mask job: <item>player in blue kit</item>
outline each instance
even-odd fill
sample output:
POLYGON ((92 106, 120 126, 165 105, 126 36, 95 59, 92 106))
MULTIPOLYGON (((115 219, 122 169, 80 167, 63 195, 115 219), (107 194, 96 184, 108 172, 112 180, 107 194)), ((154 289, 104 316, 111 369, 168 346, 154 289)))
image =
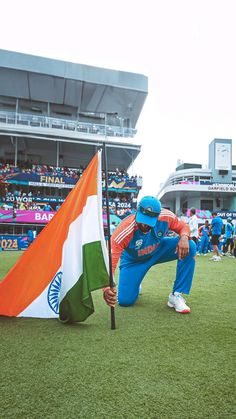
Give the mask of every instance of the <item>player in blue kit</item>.
POLYGON ((221 259, 219 251, 219 240, 222 232, 223 222, 221 217, 217 215, 217 212, 212 212, 212 216, 211 227, 212 240, 213 252, 213 257, 210 259, 217 262, 222 260, 221 259))
POLYGON ((209 242, 209 237, 210 229, 209 222, 210 221, 206 220, 204 225, 200 227, 198 231, 201 238, 200 240, 199 247, 199 254, 200 256, 203 252, 204 256, 206 256, 208 252, 209 242))
MULTIPOLYGON (((176 276, 173 287, 172 293, 170 293, 167 305, 180 313, 189 313, 190 309, 183 298, 182 293, 189 294, 191 288, 195 265, 196 245, 190 238, 190 228, 186 223, 178 219, 177 216, 170 211, 165 209, 161 209, 161 202, 154 197, 147 196, 142 198, 138 206, 137 215, 133 214, 125 218, 116 229, 111 238, 112 254, 112 267, 113 275, 120 258, 120 271, 118 289, 118 304, 122 306, 130 306, 135 303, 139 295, 139 291, 141 283, 149 269, 154 265, 170 261, 177 260, 177 265, 176 276), (167 237, 168 230, 178 233, 176 237, 167 237)), ((103 290, 105 300, 109 306, 114 306, 116 302, 116 288, 105 287, 103 290)))
POLYGON ((228 217, 227 222, 225 228, 225 237, 226 241, 224 246, 223 249, 223 255, 225 255, 228 251, 229 249, 229 254, 230 256, 234 256, 234 251, 233 253, 234 247, 234 226, 232 223, 232 218, 228 217))

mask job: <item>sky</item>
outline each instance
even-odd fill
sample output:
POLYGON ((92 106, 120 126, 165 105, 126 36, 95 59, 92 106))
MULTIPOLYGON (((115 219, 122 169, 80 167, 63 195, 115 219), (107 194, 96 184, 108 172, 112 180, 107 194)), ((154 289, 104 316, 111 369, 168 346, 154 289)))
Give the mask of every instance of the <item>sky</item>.
POLYGON ((100 67, 143 74, 148 77, 148 95, 136 126, 138 131, 134 142, 142 146, 142 150, 129 173, 143 176, 143 187, 139 196, 157 194, 160 186, 175 169, 178 160, 190 163, 208 164, 208 146, 214 138, 233 139, 233 164, 236 164, 236 62, 235 58, 236 32, 236 0, 120 0, 116 2, 109 0, 41 0, 37 2, 30 0, 13 0, 1 3, 0 48, 25 53, 100 67))

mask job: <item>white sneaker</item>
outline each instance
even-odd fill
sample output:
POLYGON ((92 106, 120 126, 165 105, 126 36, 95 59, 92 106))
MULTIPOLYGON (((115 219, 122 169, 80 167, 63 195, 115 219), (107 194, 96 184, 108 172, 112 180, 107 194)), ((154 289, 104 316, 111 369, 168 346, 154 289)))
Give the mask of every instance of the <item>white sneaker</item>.
POLYGON ((214 256, 209 259, 209 260, 218 261, 218 259, 219 258, 220 258, 219 260, 220 260, 222 259, 220 257, 221 256, 214 255, 214 256))
POLYGON ((217 262, 221 261, 221 257, 219 256, 215 256, 213 260, 213 261, 217 262))
POLYGON ((169 298, 167 304, 170 308, 174 308, 176 312, 183 313, 181 314, 186 314, 190 312, 191 311, 189 307, 185 304, 185 301, 181 293, 177 292, 176 292, 169 294, 169 298))

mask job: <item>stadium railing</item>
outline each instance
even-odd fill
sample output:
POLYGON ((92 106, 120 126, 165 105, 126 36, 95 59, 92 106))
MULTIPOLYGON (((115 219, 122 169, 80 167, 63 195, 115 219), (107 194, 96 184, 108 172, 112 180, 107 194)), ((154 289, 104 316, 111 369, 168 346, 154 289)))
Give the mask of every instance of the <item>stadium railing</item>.
POLYGON ((0 111, 0 123, 19 125, 23 125, 35 127, 67 130, 100 135, 104 135, 118 137, 132 137, 136 134, 137 130, 130 128, 126 128, 124 127, 111 125, 107 126, 104 124, 95 124, 86 122, 82 122, 78 120, 70 120, 59 118, 50 117, 41 115, 37 115, 18 113, 14 112, 0 111))

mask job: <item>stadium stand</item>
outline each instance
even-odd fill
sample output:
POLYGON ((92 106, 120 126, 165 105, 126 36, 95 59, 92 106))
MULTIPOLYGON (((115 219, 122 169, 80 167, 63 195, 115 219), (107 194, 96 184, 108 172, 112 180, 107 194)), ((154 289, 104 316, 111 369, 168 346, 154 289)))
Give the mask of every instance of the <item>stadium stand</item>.
MULTIPOLYGON (((142 186, 142 176, 128 176, 128 170, 140 152, 141 146, 133 142, 136 132, 136 125, 147 95, 147 77, 139 74, 104 69, 32 56, 8 51, 0 50, 0 231, 1 249, 6 250, 24 249, 28 246, 27 231, 32 231, 35 238, 50 220, 80 177, 89 162, 98 149, 105 141, 107 148, 109 208, 112 219, 117 223, 135 209, 138 194, 142 186)), ((105 198, 104 201, 104 227, 106 231, 105 198)))

